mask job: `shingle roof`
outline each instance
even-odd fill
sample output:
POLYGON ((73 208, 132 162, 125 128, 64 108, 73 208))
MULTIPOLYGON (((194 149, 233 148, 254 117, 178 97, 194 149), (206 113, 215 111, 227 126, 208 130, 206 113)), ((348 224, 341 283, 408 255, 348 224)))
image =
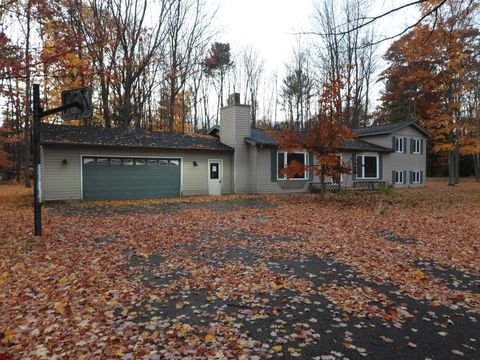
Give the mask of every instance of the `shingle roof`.
POLYGON ((397 131, 407 127, 412 126, 416 128, 416 129, 424 134, 428 137, 430 137, 427 131, 420 126, 416 123, 411 121, 404 121, 406 122, 401 122, 383 125, 379 125, 361 128, 355 129, 355 131, 358 135, 360 137, 377 135, 390 134, 397 131))
POLYGON ((260 129, 256 128, 252 128, 250 137, 245 138, 245 142, 253 144, 255 145, 268 146, 276 146, 277 144, 276 140, 273 138, 269 136, 263 131, 260 129))
MULTIPOLYGON (((377 145, 358 139, 345 140, 340 150, 355 151, 363 151, 386 152, 392 152, 393 150, 389 148, 377 145)), ((244 139, 246 142, 253 145, 264 146, 276 146, 277 144, 276 140, 268 135, 260 129, 254 128, 251 131, 251 136, 244 139)))
POLYGON ((63 125, 55 125, 44 123, 41 126, 41 140, 42 144, 96 145, 105 146, 143 148, 179 149, 204 150, 215 150, 232 151, 234 149, 222 143, 215 137, 203 135, 190 135, 173 132, 153 132, 142 130, 137 130, 114 128, 105 128, 63 125))
POLYGON ((345 140, 342 145, 342 150, 359 151, 364 151, 385 152, 393 152, 393 149, 374 144, 371 143, 360 139, 353 139, 349 140, 345 140))

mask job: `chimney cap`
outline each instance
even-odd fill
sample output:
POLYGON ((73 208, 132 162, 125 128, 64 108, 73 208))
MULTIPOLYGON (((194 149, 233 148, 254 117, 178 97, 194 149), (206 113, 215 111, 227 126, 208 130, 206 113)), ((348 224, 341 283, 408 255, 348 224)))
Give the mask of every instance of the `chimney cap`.
POLYGON ((229 106, 232 105, 240 105, 240 93, 231 93, 228 98, 227 103, 229 106))

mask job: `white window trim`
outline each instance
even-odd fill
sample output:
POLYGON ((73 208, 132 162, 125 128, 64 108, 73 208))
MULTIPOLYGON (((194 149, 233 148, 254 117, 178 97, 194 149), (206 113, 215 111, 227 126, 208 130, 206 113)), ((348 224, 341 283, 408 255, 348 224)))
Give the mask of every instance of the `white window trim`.
POLYGON ((363 180, 370 180, 379 179, 379 155, 377 154, 369 153, 365 153, 363 154, 358 154, 357 157, 361 157, 362 158, 361 165, 361 174, 356 173, 356 179, 363 180), (365 177, 364 174, 364 158, 367 157, 376 157, 376 176, 374 177, 365 177))
POLYGON ((399 170, 395 170, 395 184, 404 184, 405 182, 404 175, 404 171, 400 170, 399 172, 399 170), (400 177, 399 177, 401 181, 397 181, 397 174, 400 174, 400 177))
POLYGON ((406 146, 405 142, 405 138, 403 137, 396 137, 395 140, 395 152, 398 153, 404 153, 405 147, 406 146), (397 151, 397 141, 399 145, 399 149, 397 151))
POLYGON ((413 142, 414 148, 412 152, 414 154, 421 154, 421 139, 415 138, 413 138, 413 142), (415 150, 417 150, 416 147, 417 149, 417 145, 418 143, 418 151, 415 150))
POLYGON ((413 173, 413 180, 412 184, 421 184, 421 171, 419 170, 414 170, 413 173), (418 178, 418 182, 417 179, 417 177, 418 178), (418 174, 418 177, 417 176, 418 174))
MULTIPOLYGON (((285 174, 283 177, 279 177, 278 164, 278 155, 283 153, 284 155, 284 164, 287 164, 287 154, 289 154, 289 152, 283 151, 277 151, 276 162, 277 180, 299 180, 304 181, 309 179, 309 176, 308 171, 305 171, 304 176, 304 178, 288 178, 285 174)), ((304 154, 304 165, 308 167, 309 161, 309 154, 306 152, 297 151, 295 152, 290 152, 290 154, 304 154)))

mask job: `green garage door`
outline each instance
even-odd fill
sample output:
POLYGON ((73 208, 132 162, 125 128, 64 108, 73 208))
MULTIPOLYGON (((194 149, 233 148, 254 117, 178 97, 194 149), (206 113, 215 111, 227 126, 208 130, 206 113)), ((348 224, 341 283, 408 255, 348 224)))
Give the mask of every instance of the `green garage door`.
POLYGON ((83 196, 84 200, 95 199, 136 199, 166 197, 175 197, 180 196, 180 188, 181 178, 180 159, 144 158, 110 157, 94 157, 84 156, 82 160, 83 196))

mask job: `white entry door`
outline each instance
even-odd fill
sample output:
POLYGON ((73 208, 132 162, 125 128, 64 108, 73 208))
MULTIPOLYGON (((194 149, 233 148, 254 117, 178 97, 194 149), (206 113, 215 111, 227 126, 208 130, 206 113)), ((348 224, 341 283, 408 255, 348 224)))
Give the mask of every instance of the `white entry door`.
POLYGON ((208 185, 209 195, 221 195, 222 183, 223 171, 222 160, 208 160, 208 185))

